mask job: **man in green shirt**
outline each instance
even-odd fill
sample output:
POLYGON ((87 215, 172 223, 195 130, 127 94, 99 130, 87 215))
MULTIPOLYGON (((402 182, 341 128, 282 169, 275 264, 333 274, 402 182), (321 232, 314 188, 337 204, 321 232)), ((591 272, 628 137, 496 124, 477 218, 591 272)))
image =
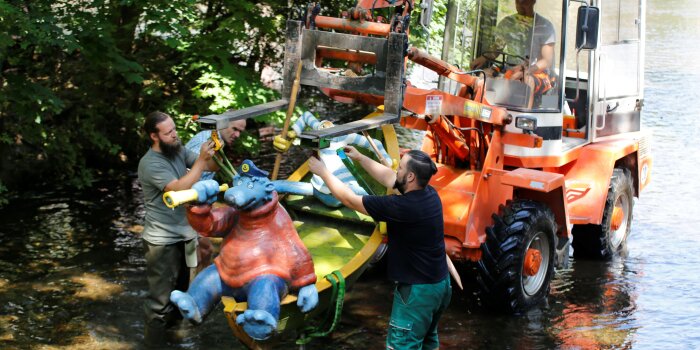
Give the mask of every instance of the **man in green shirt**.
POLYGON ((145 210, 145 222, 142 236, 144 243, 148 284, 148 295, 145 303, 146 325, 146 342, 151 343, 162 341, 166 328, 181 318, 178 309, 170 303, 169 296, 172 290, 187 290, 190 276, 189 268, 197 265, 196 251, 197 243, 197 233, 188 225, 184 206, 173 209, 166 208, 161 196, 167 191, 190 189, 194 183, 198 181, 203 171, 218 169, 211 158, 214 153, 212 142, 206 142, 202 144, 199 155, 183 147, 177 135, 175 124, 170 116, 161 112, 154 112, 145 117, 144 130, 151 144, 150 148, 140 161, 138 168, 138 177, 143 190, 145 210))
POLYGON ((483 69, 489 76, 493 74, 493 69, 488 66, 489 62, 496 59, 500 54, 505 53, 504 60, 508 59, 507 66, 502 73, 505 79, 516 81, 520 81, 529 87, 531 92, 527 101, 527 108, 537 107, 542 96, 553 89, 556 83, 556 77, 554 73, 554 52, 556 41, 556 30, 550 21, 537 13, 534 8, 536 0, 515 0, 516 13, 505 17, 498 23, 495 29, 495 38, 489 49, 471 62, 470 67, 474 69, 483 69))

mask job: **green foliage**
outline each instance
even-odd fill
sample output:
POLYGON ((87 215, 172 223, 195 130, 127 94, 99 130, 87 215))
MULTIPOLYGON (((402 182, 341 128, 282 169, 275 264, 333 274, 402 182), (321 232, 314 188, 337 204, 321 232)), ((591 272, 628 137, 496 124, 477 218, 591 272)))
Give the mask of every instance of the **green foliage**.
MULTIPOLYGON (((140 130, 145 114, 159 109, 173 116, 183 140, 188 140, 199 128, 191 119, 191 115, 204 115, 242 108, 278 99, 280 94, 260 84, 261 71, 268 66, 281 71, 286 19, 300 19, 308 2, 269 0, 258 1, 246 0, 122 0, 118 1, 96 0, 0 0, 0 182, 0 199, 9 191, 40 183, 78 187, 89 186, 98 175, 116 170, 134 170, 147 145, 140 130)), ((354 0, 322 2, 322 15, 335 16, 354 5, 354 0)), ((254 154, 261 145, 254 132, 245 132, 234 147, 254 154)), ((256 118, 256 124, 283 124, 285 110, 256 118)), ((445 6, 438 3, 429 37, 440 38, 440 21, 445 6)), ((431 53, 438 47, 437 40, 430 39, 431 53)), ((413 25, 413 33, 418 33, 418 26, 413 25)))
POLYGON ((412 32, 409 40, 412 45, 420 48, 430 53, 430 54, 439 56, 442 48, 442 43, 447 12, 447 0, 435 0, 433 3, 433 13, 430 24, 426 29, 419 24, 420 14, 419 10, 420 4, 416 5, 417 9, 411 23, 412 32))
MULTIPOLYGON (((0 177, 9 188, 21 186, 30 177, 33 183, 49 182, 79 187, 88 185, 99 172, 116 168, 133 169, 146 146, 140 131, 144 115, 155 110, 165 111, 175 117, 184 140, 197 131, 197 125, 189 122, 191 115, 216 113, 245 107, 279 98, 274 91, 259 84, 259 75, 265 65, 278 64, 287 15, 299 16, 303 3, 289 5, 287 1, 259 1, 187 0, 166 1, 127 0, 121 1, 87 0, 32 1, 0 0, 0 177)), ((259 144, 252 135, 245 135, 240 146, 252 152, 259 144)), ((281 123, 284 113, 257 118, 259 123, 281 123)))
MULTIPOLYGON (((446 60, 450 63, 466 70, 469 66, 473 44, 472 40, 474 36, 473 30, 477 16, 477 8, 478 2, 475 0, 455 0, 454 9, 456 12, 456 23, 453 29, 453 41, 450 45, 449 56, 446 60)), ((437 57, 441 57, 446 24, 448 13, 448 0, 435 0, 433 3, 433 11, 432 20, 428 28, 424 28, 419 25, 419 12, 413 17, 412 26, 412 34, 410 38, 411 45, 418 47, 437 57)))

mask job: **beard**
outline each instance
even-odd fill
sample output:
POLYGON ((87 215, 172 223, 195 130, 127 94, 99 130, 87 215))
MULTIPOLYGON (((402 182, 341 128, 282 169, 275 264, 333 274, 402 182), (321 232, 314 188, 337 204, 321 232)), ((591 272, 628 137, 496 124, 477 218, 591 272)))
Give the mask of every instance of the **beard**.
POLYGON ((161 140, 160 147, 162 154, 169 159, 173 159, 180 153, 182 146, 182 145, 179 139, 175 142, 176 143, 170 144, 166 143, 161 140))
POLYGON ((405 174, 401 180, 400 181, 397 175, 393 188, 398 190, 402 195, 405 193, 406 187, 406 176, 405 174))

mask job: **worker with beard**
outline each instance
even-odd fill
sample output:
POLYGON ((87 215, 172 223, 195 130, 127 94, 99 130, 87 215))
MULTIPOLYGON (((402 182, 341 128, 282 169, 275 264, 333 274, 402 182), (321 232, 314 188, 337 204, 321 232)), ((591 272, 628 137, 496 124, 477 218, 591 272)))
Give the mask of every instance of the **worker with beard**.
POLYGON ((451 289, 445 252, 443 215, 441 201, 435 189, 427 183, 437 171, 436 165, 426 153, 418 150, 412 150, 404 154, 396 171, 362 154, 348 145, 344 150, 348 157, 362 166, 370 176, 386 187, 392 187, 399 191, 400 195, 375 196, 371 195, 359 196, 328 170, 322 161, 316 158, 309 159, 309 168, 311 172, 321 177, 333 195, 349 208, 371 216, 377 222, 386 221, 388 235, 387 264, 387 275, 395 284, 393 303, 386 344, 386 349, 439 349, 437 326, 440 316, 450 303, 451 289))
POLYGON ((165 192, 190 189, 205 170, 219 170, 211 157, 214 153, 213 142, 206 142, 202 144, 199 155, 183 147, 176 131, 175 123, 169 115, 161 112, 153 112, 146 116, 143 127, 151 146, 139 162, 138 177, 143 190, 145 211, 145 223, 142 235, 145 254, 148 291, 144 307, 146 317, 145 340, 148 345, 161 345, 167 334, 166 330, 178 324, 182 318, 177 307, 170 303, 169 297, 172 290, 187 290, 190 278, 190 268, 197 267, 197 234, 188 223, 184 206, 171 209, 166 207, 162 197, 165 192))

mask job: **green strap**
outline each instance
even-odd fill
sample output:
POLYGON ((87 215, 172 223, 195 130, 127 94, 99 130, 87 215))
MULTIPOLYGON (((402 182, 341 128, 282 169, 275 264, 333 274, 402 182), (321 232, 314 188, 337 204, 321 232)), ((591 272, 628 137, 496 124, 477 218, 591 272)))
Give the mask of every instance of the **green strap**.
POLYGON ((224 176, 228 178, 227 180, 229 180, 226 182, 232 183, 233 179, 233 175, 234 176, 222 161, 219 157, 215 156, 213 158, 216 163, 219 167, 222 172, 223 172, 224 176))
POLYGON ((218 151, 221 157, 224 161, 227 167, 227 170, 232 173, 231 179, 233 176, 238 175, 238 174, 235 169, 235 167, 231 164, 222 147, 218 151))
POLYGON ((329 307, 329 308, 324 319, 325 321, 319 327, 306 327, 301 333, 296 342, 297 345, 304 345, 310 342, 312 339, 329 335, 336 327, 341 317, 345 292, 345 280, 340 271, 336 270, 324 277, 331 283, 332 289, 330 304, 331 306, 335 304, 335 308, 329 307), (321 330, 322 326, 330 322, 331 323, 329 328, 324 331, 321 330))
MULTIPOLYGON (((212 157, 215 162, 219 167, 221 172, 223 172, 225 177, 227 177, 229 181, 228 182, 232 183, 235 175, 238 175, 235 169, 228 159, 224 151, 223 145, 218 150, 212 157)), ((211 136, 209 140, 213 140, 215 138, 211 136)), ((212 131, 212 136, 216 131, 212 131)))
POLYGON ((358 183, 367 193, 371 195, 376 195, 372 189, 366 181, 361 175, 350 158, 349 159, 342 148, 337 148, 336 152, 339 157, 348 170, 354 177, 358 183))

